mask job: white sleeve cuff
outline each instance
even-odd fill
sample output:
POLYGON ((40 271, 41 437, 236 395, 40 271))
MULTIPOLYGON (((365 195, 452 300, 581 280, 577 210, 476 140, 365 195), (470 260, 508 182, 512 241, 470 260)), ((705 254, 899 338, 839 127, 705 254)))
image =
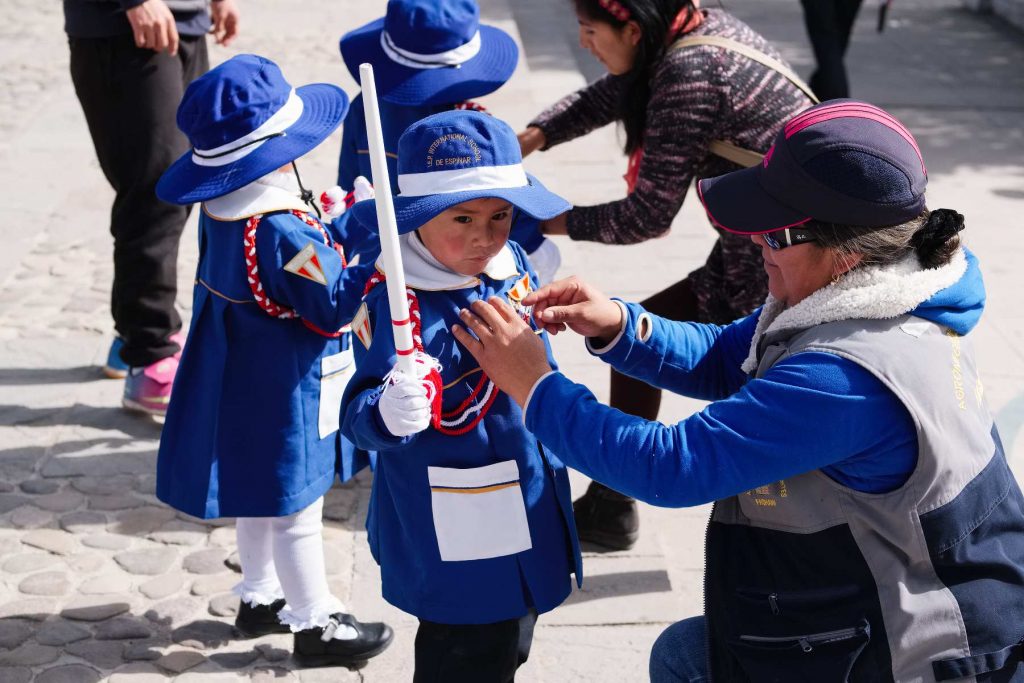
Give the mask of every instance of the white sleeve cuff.
POLYGON ((618 300, 613 300, 619 307, 621 312, 622 320, 620 329, 614 338, 607 344, 600 348, 596 347, 592 344, 592 340, 588 337, 585 342, 588 351, 595 355, 601 355, 611 350, 621 339, 628 325, 629 315, 628 311, 624 303, 618 300))
POLYGON ((549 376, 557 372, 554 370, 550 370, 537 379, 537 380, 532 387, 527 397, 522 410, 522 416, 523 424, 526 425, 526 417, 532 398, 537 387, 549 376))

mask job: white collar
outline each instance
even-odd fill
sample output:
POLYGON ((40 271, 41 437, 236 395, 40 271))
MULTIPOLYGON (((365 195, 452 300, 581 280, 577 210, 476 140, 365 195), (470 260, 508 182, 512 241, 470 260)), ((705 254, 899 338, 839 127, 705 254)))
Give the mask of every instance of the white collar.
POLYGON ((785 308, 782 303, 769 295, 759 317, 748 355, 741 368, 748 374, 757 368, 757 353, 760 339, 769 333, 801 330, 829 322, 856 319, 891 319, 906 314, 941 290, 957 282, 967 270, 967 260, 961 248, 954 255, 949 264, 932 269, 923 269, 913 252, 900 261, 886 266, 868 266, 850 271, 837 282, 821 288, 790 308, 785 308))
POLYGON ((232 221, 274 211, 290 210, 309 211, 309 207, 294 193, 280 187, 254 182, 228 194, 204 202, 203 209, 212 218, 223 221, 232 221))
MULTIPOLYGON (((413 231, 399 236, 399 242, 406 283, 411 288, 426 291, 438 291, 453 290, 474 287, 480 283, 479 278, 455 273, 439 262, 423 244, 413 231)), ((489 277, 495 280, 504 280, 517 276, 519 271, 513 252, 506 244, 499 253, 488 262, 483 272, 489 277)), ((382 258, 377 258, 376 269, 384 273, 382 258)))

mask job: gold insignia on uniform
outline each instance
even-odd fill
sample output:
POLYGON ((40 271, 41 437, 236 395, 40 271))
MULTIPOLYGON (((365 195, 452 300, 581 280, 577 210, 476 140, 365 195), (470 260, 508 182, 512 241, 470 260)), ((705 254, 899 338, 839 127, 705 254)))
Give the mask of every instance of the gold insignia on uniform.
POLYGON ((366 349, 370 348, 372 341, 372 329, 370 323, 367 304, 363 302, 350 323, 352 331, 366 349))
POLYGON ((323 285, 327 285, 327 280, 325 276, 313 243, 309 243, 292 258, 288 263, 284 265, 284 270, 323 285))

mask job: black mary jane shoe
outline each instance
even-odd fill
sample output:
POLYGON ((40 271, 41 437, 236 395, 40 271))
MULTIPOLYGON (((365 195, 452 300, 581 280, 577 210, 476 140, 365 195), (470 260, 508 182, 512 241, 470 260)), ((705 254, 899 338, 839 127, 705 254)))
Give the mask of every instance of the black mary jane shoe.
POLYGON ((279 619, 279 613, 286 603, 285 599, 279 599, 268 605, 252 605, 242 600, 235 621, 235 630, 244 637, 252 638, 275 633, 290 633, 290 628, 286 625, 281 623, 279 619))
POLYGON ((330 617, 330 622, 324 627, 299 631, 294 634, 293 659, 302 667, 342 666, 357 668, 371 658, 383 652, 390 644, 393 638, 393 631, 388 625, 379 622, 369 623, 361 623, 350 614, 336 613, 330 617), (342 625, 350 626, 356 630, 357 635, 354 639, 341 640, 333 637, 335 631, 342 625))

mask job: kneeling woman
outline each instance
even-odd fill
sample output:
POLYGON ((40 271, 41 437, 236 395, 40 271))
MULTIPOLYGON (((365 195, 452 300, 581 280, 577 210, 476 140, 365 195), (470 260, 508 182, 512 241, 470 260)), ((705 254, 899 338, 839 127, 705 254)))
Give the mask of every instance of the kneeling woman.
POLYGON ((701 182, 698 189, 711 219, 725 229, 749 235, 762 253, 771 293, 762 309, 727 326, 674 322, 607 298, 576 279, 551 284, 524 300, 551 332, 569 327, 589 337, 588 347, 618 370, 663 388, 714 402, 673 427, 643 420, 602 406, 586 388, 549 369, 539 343, 501 303, 475 303, 458 335, 497 384, 524 406, 526 427, 572 468, 657 506, 689 506, 717 500, 707 534, 706 614, 674 624, 654 644, 651 680, 945 681, 954 679, 1024 681, 1021 616, 1024 612, 1024 500, 1007 464, 984 397, 968 335, 983 311, 984 290, 976 258, 959 246, 962 215, 924 208, 925 167, 915 140, 901 123, 878 107, 842 99, 813 108, 789 121, 763 165, 701 182))

